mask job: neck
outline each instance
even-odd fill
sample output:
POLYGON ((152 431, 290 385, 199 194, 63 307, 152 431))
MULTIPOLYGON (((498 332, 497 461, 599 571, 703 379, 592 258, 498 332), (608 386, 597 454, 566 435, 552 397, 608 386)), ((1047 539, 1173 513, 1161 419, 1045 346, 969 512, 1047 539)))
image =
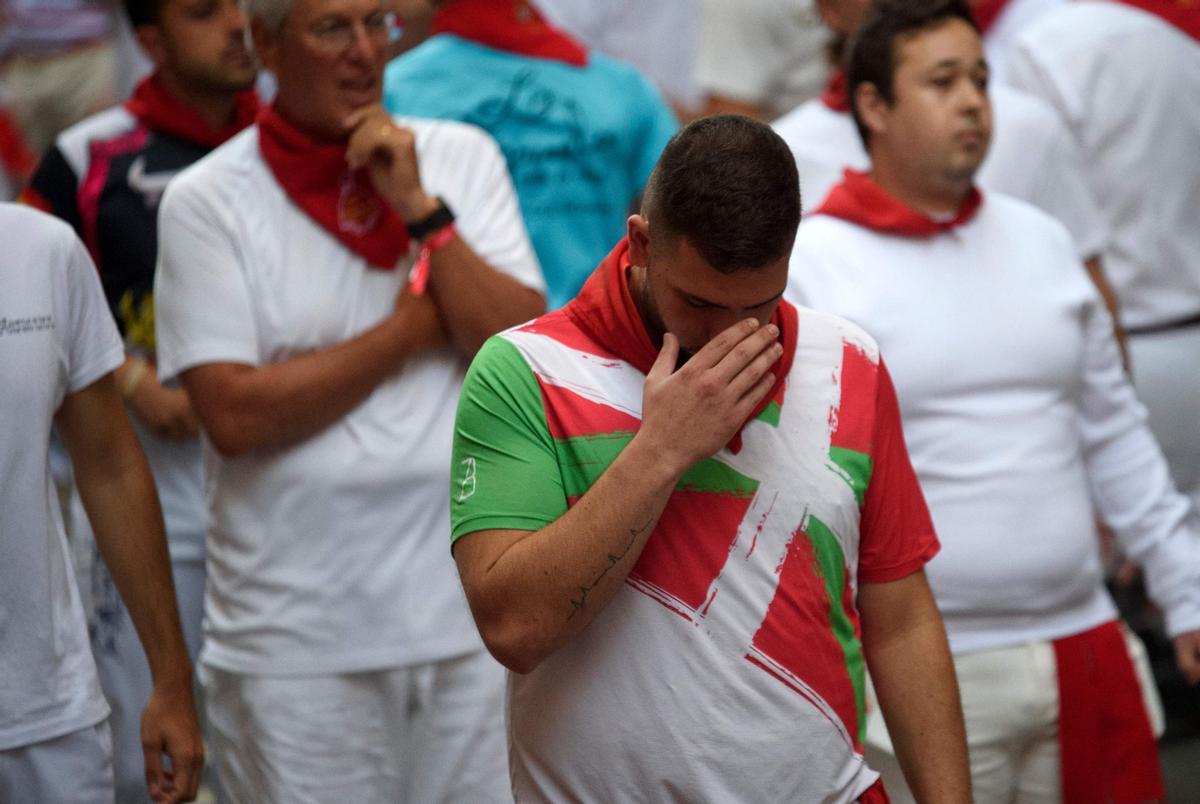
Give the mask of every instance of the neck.
POLYGON ((873 148, 871 176, 884 190, 910 208, 935 219, 955 215, 970 193, 974 176, 954 177, 918 171, 910 161, 881 158, 873 148))
POLYGON ((237 92, 226 90, 210 90, 198 88, 181 79, 169 70, 161 68, 158 72, 158 79, 169 94, 192 109, 211 128, 219 130, 234 122, 237 92))

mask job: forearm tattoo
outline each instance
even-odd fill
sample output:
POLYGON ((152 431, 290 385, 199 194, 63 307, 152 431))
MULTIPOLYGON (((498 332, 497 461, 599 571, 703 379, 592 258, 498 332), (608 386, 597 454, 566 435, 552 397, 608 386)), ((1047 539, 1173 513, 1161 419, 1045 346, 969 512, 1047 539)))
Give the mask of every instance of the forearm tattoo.
POLYGON ((639 528, 633 528, 629 530, 629 540, 619 552, 607 554, 607 564, 604 568, 590 584, 578 587, 578 597, 570 599, 571 611, 567 618, 568 622, 584 609, 589 593, 599 586, 608 573, 628 554, 639 537, 654 524, 654 520, 652 519, 639 528))

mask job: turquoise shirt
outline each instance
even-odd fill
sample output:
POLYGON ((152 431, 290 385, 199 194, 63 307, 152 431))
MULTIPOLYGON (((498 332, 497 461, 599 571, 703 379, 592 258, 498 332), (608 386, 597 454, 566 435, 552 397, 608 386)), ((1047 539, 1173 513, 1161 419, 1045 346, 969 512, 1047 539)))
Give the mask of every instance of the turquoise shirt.
POLYGON ((655 88, 632 67, 592 51, 585 67, 496 50, 452 35, 441 33, 389 63, 385 74, 384 105, 392 114, 463 121, 481 127, 494 137, 506 158, 530 236, 546 278, 549 309, 560 307, 574 296, 588 276, 624 234, 626 218, 668 139, 677 130, 678 122, 655 88))

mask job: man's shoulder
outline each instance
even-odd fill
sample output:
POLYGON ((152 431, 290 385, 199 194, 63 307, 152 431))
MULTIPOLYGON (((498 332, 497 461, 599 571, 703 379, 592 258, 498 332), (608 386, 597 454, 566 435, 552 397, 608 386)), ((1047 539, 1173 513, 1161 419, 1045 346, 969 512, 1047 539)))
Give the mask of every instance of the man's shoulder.
POLYGON ((183 198, 195 201, 211 200, 237 194, 242 185, 267 168, 258 148, 257 127, 251 126, 185 168, 169 183, 163 203, 178 204, 183 198))
POLYGON ((92 115, 78 122, 61 132, 55 139, 55 145, 78 176, 82 176, 86 171, 97 149, 97 144, 115 142, 136 132, 140 127, 139 122, 124 106, 118 105, 92 115))
POLYGON ((62 220, 55 216, 22 204, 0 202, 0 242, 15 243, 24 242, 48 248, 70 244, 76 237, 74 230, 62 220))
POLYGON ((867 331, 857 324, 839 315, 795 304, 798 317, 798 333, 801 341, 808 339, 837 340, 854 347, 874 363, 878 363, 880 351, 878 343, 867 331))
POLYGON ((1022 238, 1043 238, 1070 241, 1070 234, 1061 222, 1043 209, 1023 199, 1012 196, 1002 192, 985 191, 984 198, 977 220, 981 223, 991 224, 989 230, 999 235, 1020 230, 1022 238))
POLYGON ((431 155, 448 161, 446 167, 452 169, 464 159, 502 159, 498 144, 488 132, 476 125, 455 120, 399 115, 393 117, 396 124, 412 131, 415 137, 419 156, 425 157, 431 155))

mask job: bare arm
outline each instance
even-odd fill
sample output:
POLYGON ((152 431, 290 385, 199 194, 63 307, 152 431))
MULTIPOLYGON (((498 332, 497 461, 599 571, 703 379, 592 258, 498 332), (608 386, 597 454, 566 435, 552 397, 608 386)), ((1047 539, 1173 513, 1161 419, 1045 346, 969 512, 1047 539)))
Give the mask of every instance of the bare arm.
POLYGON ((496 270, 484 261, 456 234, 452 240, 433 254, 431 261, 429 290, 438 307, 452 343, 467 355, 474 355, 488 337, 507 328, 531 319, 545 311, 545 299, 540 293, 521 284, 511 277, 496 270))
POLYGON ((861 585, 856 602, 861 615, 864 652, 875 690, 904 775, 917 801, 927 804, 971 802, 970 778, 965 733, 958 687, 944 627, 923 571, 893 582, 861 585))
MULTIPOLYGON (((437 305, 451 342, 467 355, 473 355, 492 334, 537 316, 545 310, 545 301, 541 294, 489 265, 457 235, 431 256, 429 290, 437 305)), ((396 126, 383 107, 373 106, 360 110, 346 122, 352 132, 346 152, 351 166, 365 166, 374 185, 406 222, 422 220, 437 209, 439 203, 424 190, 418 168, 414 133, 396 126)))
POLYGON ((455 557, 467 596, 483 639, 497 659, 516 672, 529 672, 593 620, 620 588, 649 537, 677 481, 690 466, 719 451, 770 388, 774 378, 767 372, 780 355, 776 328, 749 320, 740 322, 712 340, 678 371, 674 371, 679 347, 673 335, 664 336, 664 346, 645 383, 642 424, 632 441, 574 507, 553 523, 537 531, 482 531, 463 536, 456 544, 455 557))
POLYGON ((376 326, 341 344, 261 367, 231 363, 204 364, 184 371, 181 378, 209 439, 222 454, 234 456, 254 450, 290 444, 316 434, 358 406, 379 384, 394 374, 410 356, 443 340, 437 311, 431 299, 402 293, 392 314, 376 326))
POLYGON ((154 688, 142 718, 142 736, 150 794, 158 801, 190 801, 197 792, 203 753, 192 694, 192 674, 179 620, 161 512, 149 467, 127 419, 112 374, 65 398, 57 414, 56 424, 73 461, 76 482, 99 548, 132 618, 149 663, 154 688), (161 753, 170 756, 173 772, 163 771, 161 753))
POLYGON ((188 440, 199 434, 199 424, 185 391, 162 386, 152 365, 138 357, 127 357, 125 361, 115 372, 116 383, 131 413, 148 429, 160 438, 175 440, 188 440))

